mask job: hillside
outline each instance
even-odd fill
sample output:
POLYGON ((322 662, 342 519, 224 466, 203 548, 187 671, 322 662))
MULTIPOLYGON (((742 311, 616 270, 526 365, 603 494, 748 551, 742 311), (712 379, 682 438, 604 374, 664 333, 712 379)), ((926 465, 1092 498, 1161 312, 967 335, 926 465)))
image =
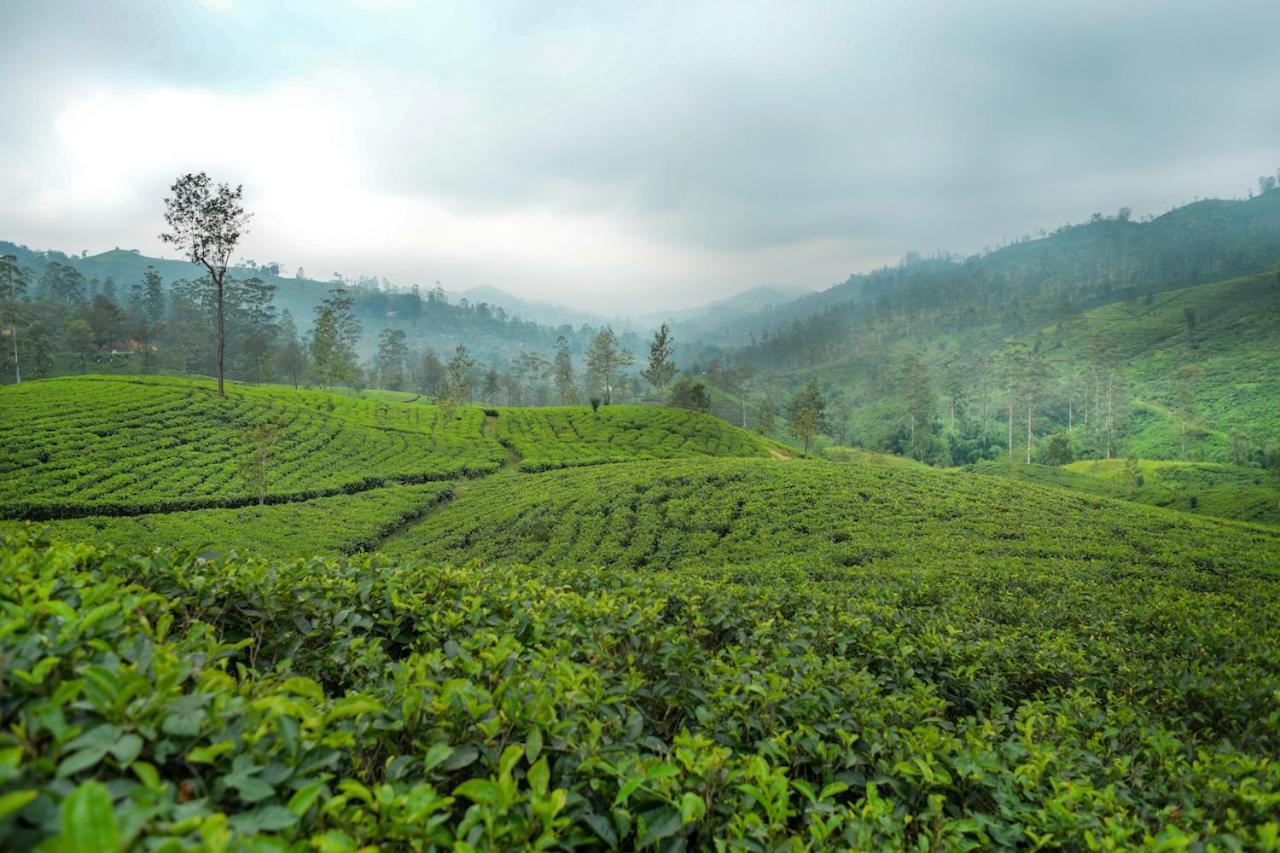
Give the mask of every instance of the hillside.
POLYGON ((1 547, 0 714, 29 720, 27 747, 0 733, 0 748, 16 756, 18 789, 0 788, 0 836, 24 849, 57 832, 84 849, 122 837, 193 844, 212 833, 230 846, 273 843, 351 850, 370 844, 509 847, 703 847, 728 838, 745 847, 896 848, 1265 846, 1274 839, 1280 631, 1271 615, 1280 604, 1280 534, 999 479, 899 464, 707 459, 625 463, 530 474, 505 473, 474 482, 374 558, 289 560, 209 559, 159 552, 142 559, 19 535, 1 547))
MULTIPOLYGON (((1190 461, 1228 462, 1239 456, 1252 465, 1267 463, 1280 430, 1280 336, 1280 273, 1272 272, 1151 294, 1076 312, 1059 310, 1058 319, 1012 334, 998 323, 945 326, 925 324, 891 335, 873 325, 856 333, 857 352, 825 363, 770 371, 754 379, 755 396, 767 395, 778 404, 811 378, 817 380, 829 400, 828 433, 836 442, 909 454, 906 398, 911 387, 903 372, 909 356, 917 356, 926 368, 933 413, 933 436, 924 456, 936 464, 969 464, 984 459, 1005 458, 1006 381, 999 362, 1005 339, 1025 341, 1045 370, 1036 388, 1034 461, 1043 461, 1047 436, 1074 425, 1070 435, 1075 454, 1094 458, 1106 455, 1096 411, 1108 371, 1116 378, 1116 427, 1112 455, 1175 460, 1181 452, 1182 419, 1175 371, 1189 364, 1200 373, 1192 386, 1187 452, 1190 461), (1110 349, 1104 366, 1097 359, 1099 340, 1110 349), (1188 312, 1194 317, 1194 332, 1188 333, 1188 312)), ((1016 391, 1015 456, 1025 454, 1025 391, 1016 391)), ((738 406, 717 407, 717 413, 740 421, 738 406)))
MULTIPOLYGON (((1222 527, 1210 522, 1003 479, 874 461, 870 455, 856 463, 838 465, 816 461, 736 460, 674 460, 658 466, 635 463, 482 481, 409 528, 386 546, 389 556, 434 562, 496 561, 623 566, 640 569, 665 569, 691 565, 747 565, 794 557, 811 568, 859 566, 876 571, 932 564, 1004 563, 1045 571, 1079 564, 1136 561, 1152 567, 1191 560, 1215 564, 1227 555, 1221 550, 1222 527)), ((1231 530, 1232 550, 1246 542, 1280 555, 1280 534, 1231 530)))
POLYGON ((812 332, 828 318, 843 326, 863 317, 891 313, 947 323, 986 314, 1033 324, 1047 322, 1069 305, 1072 312, 1134 294, 1164 291, 1258 272, 1280 264, 1280 190, 1243 200, 1205 199, 1177 207, 1160 216, 1136 222, 1127 215, 1095 215, 1087 222, 1027 235, 1007 245, 966 256, 943 252, 925 259, 914 253, 897 266, 851 275, 842 283, 747 316, 732 316, 717 327, 703 328, 699 343, 710 350, 734 349, 758 340, 751 357, 776 363, 840 349, 840 342, 814 338, 812 332))
POLYGON ((1192 386, 1195 427, 1191 458, 1218 461, 1229 461, 1233 434, 1243 434, 1253 446, 1280 437, 1280 303, 1280 271, 1163 293, 1147 299, 1111 304, 1063 322, 1061 332, 1056 327, 1043 329, 1045 359, 1064 373, 1087 360, 1090 341, 1100 333, 1116 344, 1124 383, 1137 408, 1127 430, 1127 451, 1149 458, 1174 459, 1180 454, 1178 422, 1171 414, 1179 395, 1174 374, 1184 364, 1193 365, 1204 373, 1192 386))
POLYGON ((243 471, 252 440, 243 431, 279 422, 268 468, 267 500, 278 503, 362 491, 390 484, 450 479, 498 469, 505 457, 501 445, 481 435, 482 411, 464 407, 447 419, 437 407, 389 405, 320 392, 233 385, 223 400, 210 383, 184 379, 91 377, 28 383, 0 389, 0 458, 4 458, 0 499, 5 517, 42 519, 92 514, 129 515, 146 512, 241 506, 258 501, 243 471))
POLYGON ((1102 496, 1201 515, 1275 525, 1280 523, 1280 485, 1271 474, 1258 469, 1215 463, 1197 463, 1140 459, 1134 466, 1125 459, 1078 461, 1065 466, 1010 464, 1006 462, 985 462, 969 467, 974 472, 1049 485, 1087 494, 1102 496))
POLYGON ((452 492, 449 482, 491 474, 509 466, 534 470, 628 460, 726 455, 762 457, 784 453, 773 443, 705 415, 655 407, 571 407, 491 410, 464 406, 449 412, 414 395, 372 392, 364 396, 230 383, 226 400, 218 398, 210 382, 170 377, 83 377, 44 381, 0 388, 0 519, 0 530, 20 528, 22 520, 39 521, 57 537, 148 550, 158 544, 219 551, 248 550, 271 557, 366 550, 452 492), (267 463, 265 493, 257 492, 246 467, 255 448, 252 430, 277 424, 267 463))

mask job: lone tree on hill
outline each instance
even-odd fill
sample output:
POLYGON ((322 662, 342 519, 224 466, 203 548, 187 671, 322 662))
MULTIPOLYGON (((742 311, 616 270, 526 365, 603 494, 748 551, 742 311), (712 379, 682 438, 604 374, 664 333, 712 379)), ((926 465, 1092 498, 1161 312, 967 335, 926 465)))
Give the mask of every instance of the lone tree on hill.
POLYGON ((225 325, 224 294, 227 271, 235 247, 245 232, 250 216, 242 205, 242 186, 238 185, 233 189, 226 183, 215 185, 205 172, 183 175, 171 186, 171 194, 165 201, 166 207, 165 218, 170 230, 160 235, 162 242, 173 244, 193 263, 201 265, 206 269, 216 292, 218 394, 224 396, 225 325))
POLYGON ((664 322, 656 332, 650 346, 649 367, 641 372, 641 376, 651 385, 655 392, 660 391, 670 383, 676 371, 676 367, 671 357, 674 348, 668 324, 664 322))

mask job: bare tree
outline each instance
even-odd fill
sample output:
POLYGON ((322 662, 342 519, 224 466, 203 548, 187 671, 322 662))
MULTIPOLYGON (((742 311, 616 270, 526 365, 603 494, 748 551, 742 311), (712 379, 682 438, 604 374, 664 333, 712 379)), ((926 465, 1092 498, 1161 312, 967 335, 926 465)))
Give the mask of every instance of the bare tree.
POLYGON ((171 187, 171 194, 165 201, 166 207, 165 218, 170 230, 160 236, 163 242, 175 245, 193 263, 202 265, 207 271, 216 291, 217 337, 217 374, 219 395, 225 397, 224 381, 225 333, 224 291, 226 276, 233 250, 245 232, 250 215, 244 210, 242 202, 242 186, 238 185, 233 189, 227 183, 214 185, 206 172, 182 175, 171 187))

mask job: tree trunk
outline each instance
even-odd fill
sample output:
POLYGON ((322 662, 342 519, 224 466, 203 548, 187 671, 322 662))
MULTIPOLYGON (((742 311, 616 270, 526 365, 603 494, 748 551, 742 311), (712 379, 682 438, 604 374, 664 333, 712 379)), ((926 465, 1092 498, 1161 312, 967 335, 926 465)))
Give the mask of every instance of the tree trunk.
POLYGON ((1026 460, 1027 464, 1031 464, 1032 442, 1032 416, 1033 408, 1029 401, 1027 411, 1027 439, 1026 460))
POLYGON ((224 288, 223 277, 219 276, 216 280, 217 318, 217 367, 218 395, 225 398, 224 379, 224 363, 225 341, 224 314, 224 288))
POLYGON ((16 320, 16 316, 11 327, 13 347, 15 374, 15 384, 21 384, 21 379, 17 335, 16 320))
POLYGON ((1012 424, 1013 416, 1013 399, 1011 394, 1008 401, 1008 450, 1010 462, 1013 458, 1013 428, 1012 424))

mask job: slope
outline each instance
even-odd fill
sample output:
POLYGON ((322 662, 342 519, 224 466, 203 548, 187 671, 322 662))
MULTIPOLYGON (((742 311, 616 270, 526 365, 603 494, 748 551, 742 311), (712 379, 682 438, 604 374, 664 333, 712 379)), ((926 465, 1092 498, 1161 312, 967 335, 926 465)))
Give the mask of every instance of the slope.
POLYGON ((973 472, 1055 486, 1069 490, 1214 517, 1267 524, 1280 524, 1280 485, 1272 475, 1259 469, 1218 463, 1200 463, 1159 460, 1137 460, 1135 464, 1127 460, 1082 460, 1063 466, 1012 464, 1005 462, 984 462, 968 467, 973 472))
POLYGON ((87 377, 36 382, 0 388, 0 506, 4 517, 42 519, 88 515, 131 515, 146 512, 237 507, 258 501, 243 472, 252 448, 244 430, 277 423, 278 433, 270 450, 266 499, 274 503, 363 491, 389 484, 449 479, 497 470, 505 455, 500 445, 480 435, 481 411, 464 407, 448 418, 439 408, 371 402, 320 392, 231 384, 226 399, 218 397, 210 383, 172 378, 87 377))
POLYGON ((701 459, 639 462, 484 478, 419 525, 416 547, 394 557, 269 562, 157 553, 141 559, 21 535, 0 545, 0 713, 28 721, 20 734, 0 734, 9 769, 0 786, 0 846, 29 850, 62 832, 69 847, 126 832, 142 846, 197 845, 210 836, 232 848, 470 847, 704 848, 726 840, 748 849, 1265 848, 1277 838, 1280 667, 1280 533, 979 476, 896 465, 701 459), (435 558, 483 561, 441 567, 435 558))
POLYGON ((1153 569, 1188 562, 1230 570, 1242 553, 1280 555, 1280 534, 1263 528, 1249 528, 987 476, 868 461, 845 465, 811 461, 705 459, 668 461, 660 465, 630 463, 483 481, 412 526, 387 549, 391 557, 453 562, 471 560, 606 565, 650 570, 696 565, 749 565, 794 558, 813 568, 858 566, 874 571, 922 566, 999 565, 1062 572, 1081 565, 1144 566, 1153 569))

